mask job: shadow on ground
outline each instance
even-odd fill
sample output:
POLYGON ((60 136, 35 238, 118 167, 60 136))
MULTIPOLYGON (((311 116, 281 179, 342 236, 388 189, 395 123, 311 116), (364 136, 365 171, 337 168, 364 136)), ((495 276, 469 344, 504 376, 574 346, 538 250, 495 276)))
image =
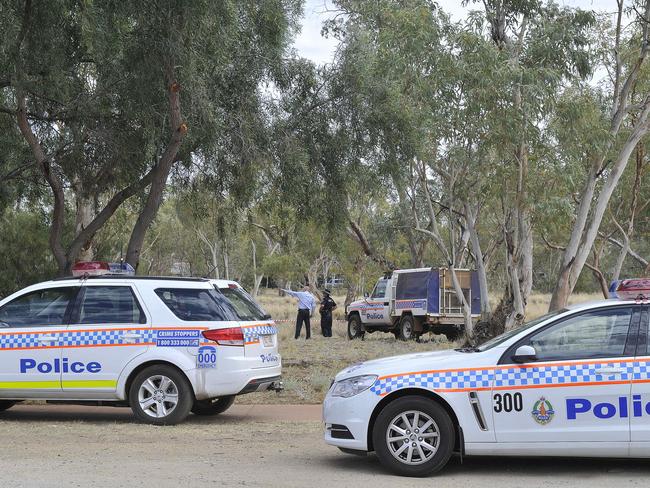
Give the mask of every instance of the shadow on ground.
MULTIPOLYGON (((99 407, 68 406, 64 409, 46 407, 42 408, 34 407, 11 410, 0 412, 0 421, 7 422, 85 422, 93 423, 132 424, 138 424, 129 407, 99 407)), ((190 414, 182 424, 209 424, 230 425, 250 421, 250 416, 229 414, 209 417, 190 414)))
MULTIPOLYGON (((570 458, 538 457, 491 457, 487 456, 465 457, 461 460, 459 456, 454 456, 443 470, 432 478, 443 478, 461 475, 490 477, 504 475, 512 476, 523 479, 532 479, 549 478, 568 479, 569 477, 585 479, 599 477, 606 474, 611 475, 619 474, 623 476, 634 475, 650 476, 650 465, 647 460, 639 459, 570 458)), ((323 465, 339 471, 348 471, 373 475, 380 473, 389 474, 381 465, 376 456, 372 454, 366 456, 344 455, 332 455, 322 459, 323 465)))

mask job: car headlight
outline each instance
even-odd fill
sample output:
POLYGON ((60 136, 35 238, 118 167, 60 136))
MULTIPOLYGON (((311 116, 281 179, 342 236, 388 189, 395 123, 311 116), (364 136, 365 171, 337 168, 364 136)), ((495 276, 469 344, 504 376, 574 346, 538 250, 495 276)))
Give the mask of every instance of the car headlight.
POLYGON ((331 392, 331 396, 348 398, 358 394, 370 388, 375 382, 377 378, 377 375, 363 375, 346 379, 335 383, 331 392))

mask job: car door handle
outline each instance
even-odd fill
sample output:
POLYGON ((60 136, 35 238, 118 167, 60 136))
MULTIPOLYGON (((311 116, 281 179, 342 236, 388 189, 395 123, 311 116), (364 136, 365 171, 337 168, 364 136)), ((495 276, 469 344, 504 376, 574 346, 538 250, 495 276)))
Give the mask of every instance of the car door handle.
POLYGON ((45 335, 43 336, 39 336, 39 337, 38 341, 44 343, 49 343, 54 342, 58 339, 57 338, 56 336, 45 335))
POLYGON ((123 334, 122 333, 122 337, 126 339, 137 339, 142 337, 142 335, 138 333, 132 333, 128 332, 123 334))
POLYGON ((626 369, 618 368, 601 368, 597 370, 596 369, 596 374, 607 375, 620 375, 626 372, 626 369))

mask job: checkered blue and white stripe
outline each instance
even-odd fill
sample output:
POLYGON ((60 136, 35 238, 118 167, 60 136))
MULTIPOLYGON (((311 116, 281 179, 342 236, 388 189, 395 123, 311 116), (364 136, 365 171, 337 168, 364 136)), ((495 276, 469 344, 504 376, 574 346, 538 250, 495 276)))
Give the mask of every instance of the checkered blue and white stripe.
POLYGON ((277 334, 277 328, 273 325, 258 325, 254 326, 248 326, 243 327, 244 341, 247 343, 259 341, 259 336, 264 335, 273 335, 277 334))
POLYGON ((407 300, 405 301, 396 301, 395 305, 396 309, 417 308, 424 308, 425 306, 425 301, 421 300, 407 300))
POLYGON ((49 332, 26 334, 12 334, 0 335, 0 349, 4 350, 11 349, 33 348, 44 347, 59 347, 109 345, 149 343, 155 342, 155 335, 156 331, 150 329, 146 330, 136 329, 132 330, 124 329, 99 329, 97 330, 91 330, 63 332, 58 331, 53 334, 57 340, 46 344, 40 342, 38 338, 42 335, 49 335, 49 332), (135 334, 139 334, 139 337, 127 339, 123 336, 130 333, 135 334))
POLYGON ((504 369, 496 369, 495 374, 495 387, 512 386, 547 385, 557 385, 581 383, 595 383, 613 380, 629 381, 633 366, 633 362, 622 361, 609 363, 587 364, 568 364, 523 368, 515 367, 504 369), (599 370, 612 368, 620 369, 624 372, 614 377, 610 374, 603 374, 599 370))
POLYGON ((402 388, 413 387, 419 387, 433 390, 440 389, 483 388, 487 388, 491 386, 494 371, 490 369, 482 370, 469 370, 430 372, 418 373, 379 379, 371 388, 371 391, 379 395, 383 395, 402 388))
POLYGON ((557 385, 581 383, 596 383, 604 381, 619 380, 624 381, 630 379, 634 363, 630 361, 619 361, 610 363, 586 364, 566 364, 556 366, 552 365, 529 368, 516 368, 500 369, 495 372, 495 386, 557 385), (599 371, 604 368, 622 369, 624 373, 614 376, 599 371))
POLYGON ((479 370, 436 371, 420 373, 411 373, 393 377, 381 378, 371 387, 371 391, 379 395, 384 395, 401 388, 412 387, 419 387, 434 390, 471 390, 477 388, 511 388, 538 386, 548 386, 606 382, 610 381, 645 380, 650 379, 650 367, 646 361, 616 361, 592 364, 582 363, 552 365, 543 365, 525 368, 516 366, 501 368, 490 368, 479 370), (614 375, 601 370, 620 369, 622 373, 614 375))
POLYGON ((0 336, 0 349, 13 349, 33 347, 39 347, 38 334, 8 334, 0 336))
POLYGON ((631 369, 629 366, 630 363, 628 363, 628 372, 632 377, 632 381, 639 380, 646 380, 650 379, 650 363, 643 361, 635 361, 631 363, 631 369))

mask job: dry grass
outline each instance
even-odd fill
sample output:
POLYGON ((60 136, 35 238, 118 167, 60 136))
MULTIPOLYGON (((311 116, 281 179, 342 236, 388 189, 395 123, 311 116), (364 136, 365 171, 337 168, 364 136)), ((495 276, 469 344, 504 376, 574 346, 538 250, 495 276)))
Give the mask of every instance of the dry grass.
MULTIPOLYGON (((364 341, 347 339, 346 324, 343 320, 343 295, 334 297, 339 306, 336 312, 332 338, 325 338, 321 336, 319 316, 317 312, 312 319, 312 338, 309 342, 304 339, 304 329, 300 340, 293 340, 296 307, 295 300, 290 297, 280 297, 275 293, 265 293, 258 298, 266 311, 278 321, 280 349, 283 359, 283 378, 286 390, 280 394, 270 393, 246 395, 239 398, 237 403, 320 403, 329 387, 331 381, 337 372, 351 364, 376 358, 422 351, 445 349, 456 346, 441 336, 429 336, 427 341, 421 343, 397 341, 392 334, 379 332, 367 334, 364 341)), ((533 294, 529 302, 527 318, 532 319, 546 313, 550 298, 549 294, 533 294)), ((595 294, 577 294, 572 297, 571 304, 600 298, 595 294)))

